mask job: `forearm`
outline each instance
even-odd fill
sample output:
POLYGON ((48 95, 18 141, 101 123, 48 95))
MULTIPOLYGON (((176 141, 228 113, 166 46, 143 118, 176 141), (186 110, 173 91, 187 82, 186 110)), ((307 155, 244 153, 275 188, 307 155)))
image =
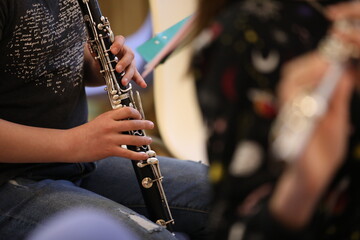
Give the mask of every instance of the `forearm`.
POLYGON ((15 163, 31 163, 54 162, 65 162, 70 161, 72 149, 71 148, 71 140, 66 130, 61 130, 31 127, 13 123, 0 119, 0 162, 15 163))
POLYGON ((306 188, 301 187, 297 186, 296 180, 289 174, 285 174, 282 179, 270 203, 270 211, 274 216, 276 218, 285 225, 290 228, 296 229, 300 228, 304 226, 308 219, 314 204, 314 197, 309 198, 309 197, 306 193, 306 188))
POLYGON ((292 172, 292 170, 288 170, 282 177, 278 185, 270 202, 269 208, 274 217, 286 227, 296 230, 306 226, 313 213, 313 211, 324 189, 324 181, 311 182, 310 179, 305 177, 300 180, 300 176, 292 172))

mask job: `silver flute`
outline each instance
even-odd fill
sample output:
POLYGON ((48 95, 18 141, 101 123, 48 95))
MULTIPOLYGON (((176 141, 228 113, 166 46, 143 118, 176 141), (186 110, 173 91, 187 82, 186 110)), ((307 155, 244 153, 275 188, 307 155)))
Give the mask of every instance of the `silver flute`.
MULTIPOLYGON (((123 107, 132 107, 136 109, 144 116, 139 93, 137 91, 137 102, 135 102, 132 89, 131 84, 125 86, 121 84, 121 80, 124 74, 115 71, 116 64, 118 61, 117 57, 110 52, 110 47, 114 41, 114 35, 111 29, 108 19, 102 15, 100 8, 98 4, 97 0, 78 0, 82 12, 88 35, 88 43, 92 52, 95 56, 95 59, 99 62, 101 70, 100 71, 106 83, 106 89, 112 108, 115 109, 123 107)), ((150 219, 161 226, 165 227, 172 232, 172 226, 174 222, 168 203, 162 183, 163 177, 160 170, 159 163, 155 153, 149 145, 137 146, 128 146, 125 148, 138 152, 144 152, 148 154, 148 159, 141 161, 131 161, 139 184, 150 219)), ((145 130, 133 130, 125 133, 126 134, 138 136, 145 136, 145 130)))
MULTIPOLYGON (((299 158, 307 144, 319 120, 327 111, 329 102, 337 85, 341 78, 348 64, 351 59, 359 59, 360 55, 359 49, 355 46, 350 44, 345 44, 339 39, 333 36, 327 36, 319 45, 318 50, 325 58, 329 63, 328 69, 321 80, 318 86, 310 92, 305 93, 300 96, 296 97, 292 102, 286 103, 279 113, 274 123, 270 134, 271 150, 274 157, 279 160, 290 162, 299 158)), ((334 23, 334 27, 344 31, 351 29, 356 29, 360 30, 359 25, 359 21, 342 20, 334 23)))

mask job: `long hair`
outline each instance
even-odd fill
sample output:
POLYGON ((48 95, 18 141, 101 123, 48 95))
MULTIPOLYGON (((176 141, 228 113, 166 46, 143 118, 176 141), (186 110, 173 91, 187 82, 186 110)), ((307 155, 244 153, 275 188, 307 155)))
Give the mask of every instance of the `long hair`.
POLYGON ((201 31, 207 27, 218 14, 227 4, 237 0, 198 0, 197 11, 196 9, 195 17, 191 32, 189 34, 186 42, 188 42, 194 39, 201 31))

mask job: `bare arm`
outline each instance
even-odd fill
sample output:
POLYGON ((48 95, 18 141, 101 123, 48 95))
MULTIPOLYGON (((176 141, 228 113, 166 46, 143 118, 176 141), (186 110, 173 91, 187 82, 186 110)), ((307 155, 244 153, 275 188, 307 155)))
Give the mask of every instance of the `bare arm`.
POLYGON ((70 157, 66 155, 70 152, 70 146, 68 136, 65 130, 58 130, 41 128, 31 127, 13 123, 0 119, 0 162, 7 162, 17 163, 22 162, 48 162, 50 159, 55 162, 64 161, 70 157))
POLYGON ((345 151, 350 130, 349 112, 348 112, 354 80, 349 76, 344 76, 336 90, 333 100, 330 104, 330 108, 327 114, 319 123, 318 127, 310 141, 307 148, 302 157, 290 165, 281 178, 270 204, 270 208, 278 219, 289 227, 296 229, 304 227, 312 216, 315 208, 335 174, 344 159, 345 151))
MULTIPOLYGON (((320 121, 302 156, 289 166, 281 178, 272 198, 270 202, 270 211, 282 222, 287 226, 294 229, 300 229, 308 223, 318 202, 323 195, 337 170, 344 160, 347 142, 350 132, 350 122, 349 117, 350 101, 354 86, 358 82, 359 70, 355 69, 349 68, 342 77, 329 104, 329 108, 327 112, 320 121)), ((307 56, 303 56, 289 64, 285 69, 283 79, 280 85, 280 99, 285 102, 290 100, 300 92, 315 86, 328 66, 327 62, 317 54, 315 53, 307 56)), ((333 20, 350 19, 360 19, 360 2, 352 2, 350 3, 342 3, 333 6, 328 9, 329 18, 333 20)), ((353 28, 339 31, 341 29, 334 29, 330 32, 340 38, 346 43, 355 46, 354 51, 360 49, 360 29, 353 28)))
MULTIPOLYGON (((343 162, 348 139, 350 126, 349 113, 351 95, 355 81, 355 75, 350 68, 341 79, 329 104, 329 108, 327 112, 319 122, 316 129, 307 145, 306 149, 300 158, 290 164, 281 179, 276 189, 274 196, 271 201, 270 208, 279 219, 288 226, 296 229, 304 227, 308 222, 313 213, 315 206, 323 195, 328 185, 331 181, 339 167, 343 162)), ((288 72, 285 77, 287 82, 282 84, 283 100, 291 99, 290 95, 297 96, 299 90, 307 89, 317 84, 312 80, 317 80, 319 73, 325 72, 326 66, 321 58, 315 54, 313 54, 299 59, 292 63, 288 72)))
POLYGON ((104 113, 89 123, 67 130, 62 130, 32 127, 16 124, 0 119, 0 162, 15 163, 31 163, 54 162, 83 162, 96 161, 103 158, 111 156, 119 156, 129 158, 133 160, 140 160, 148 158, 145 153, 138 153, 122 148, 121 145, 143 145, 150 144, 152 140, 148 137, 133 136, 120 133, 131 130, 146 129, 153 129, 153 123, 146 120, 140 120, 141 116, 137 110, 130 108, 122 108, 104 113), (125 120, 130 118, 135 120, 125 120))
MULTIPOLYGON (((0 162, 20 163, 63 162, 80 162, 95 161, 110 156, 119 156, 136 160, 147 159, 146 153, 138 153, 122 148, 121 145, 143 145, 150 144, 151 138, 147 137, 133 136, 120 133, 131 130, 148 129, 153 128, 153 122, 142 120, 140 114, 135 110, 131 108, 123 108, 104 113, 90 122, 72 129, 64 130, 50 129, 26 126, 13 123, 0 119, 0 162), (130 121, 126 119, 135 119, 130 121)), ((119 59, 115 70, 119 72, 125 71, 122 81, 124 85, 128 84, 130 80, 134 80, 140 87, 146 87, 146 83, 137 70, 135 66, 133 51, 125 45, 125 38, 121 36, 116 36, 114 42, 111 47, 111 52, 116 55, 119 59)), ((84 54, 84 78, 87 84, 93 86, 104 85, 104 80, 100 73, 100 68, 97 62, 91 54, 87 45, 85 45, 84 54)))

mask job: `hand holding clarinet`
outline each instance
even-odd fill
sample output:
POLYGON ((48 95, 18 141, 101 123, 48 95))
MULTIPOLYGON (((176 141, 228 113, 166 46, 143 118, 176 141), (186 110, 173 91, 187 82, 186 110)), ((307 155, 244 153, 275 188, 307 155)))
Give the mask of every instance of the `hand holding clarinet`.
POLYGON ((315 207, 325 190, 344 160, 347 148, 347 142, 351 132, 350 117, 350 101, 353 93, 360 80, 360 67, 358 63, 360 56, 360 2, 354 1, 335 5, 323 11, 334 23, 329 35, 320 45, 318 50, 296 59, 288 64, 283 71, 282 80, 279 87, 280 112, 273 129, 272 147, 274 158, 287 162, 287 168, 280 179, 270 203, 270 211, 282 222, 292 228, 297 229, 305 226, 312 214, 315 207))

